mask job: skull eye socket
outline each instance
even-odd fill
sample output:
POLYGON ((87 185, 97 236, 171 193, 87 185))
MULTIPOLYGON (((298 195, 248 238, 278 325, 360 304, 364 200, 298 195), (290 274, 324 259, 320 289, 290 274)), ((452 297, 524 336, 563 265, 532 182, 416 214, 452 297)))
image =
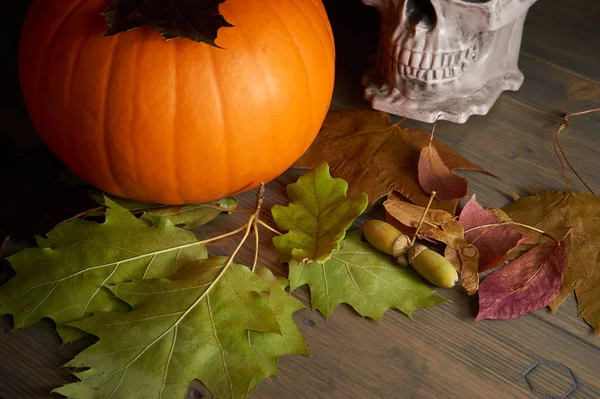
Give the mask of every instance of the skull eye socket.
POLYGON ((414 25, 421 25, 430 28, 436 24, 437 20, 436 12, 434 7, 430 0, 406 0, 406 6, 405 13, 408 23, 414 25))

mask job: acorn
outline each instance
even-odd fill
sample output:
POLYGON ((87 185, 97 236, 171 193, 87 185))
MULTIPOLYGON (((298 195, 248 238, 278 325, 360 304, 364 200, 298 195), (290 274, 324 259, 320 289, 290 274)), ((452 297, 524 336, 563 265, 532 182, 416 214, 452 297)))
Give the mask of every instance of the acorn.
POLYGON ((442 288, 452 288, 458 283, 458 274, 454 266, 445 257, 421 244, 417 244, 410 248, 408 256, 408 261, 419 274, 431 283, 442 288))
POLYGON ((371 219, 364 223, 363 232, 368 242, 374 247, 380 251, 395 258, 398 264, 404 267, 408 266, 408 259, 407 257, 410 246, 410 238, 402 233, 393 226, 386 222, 379 220, 371 219))
POLYGON ((374 247, 385 254, 393 256, 400 265, 404 267, 410 264, 421 276, 434 285, 445 288, 452 288, 458 281, 458 274, 454 267, 448 260, 438 253, 421 244, 411 245, 411 239, 402 233, 394 227, 386 222, 372 219, 364 223, 363 232, 368 242, 374 247))

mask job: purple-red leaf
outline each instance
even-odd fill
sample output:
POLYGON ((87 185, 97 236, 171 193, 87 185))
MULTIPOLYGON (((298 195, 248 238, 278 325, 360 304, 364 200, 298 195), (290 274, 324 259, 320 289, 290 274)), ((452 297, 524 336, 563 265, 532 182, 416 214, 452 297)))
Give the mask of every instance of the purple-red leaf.
POLYGON ((467 181, 461 177, 454 174, 450 168, 446 165, 433 145, 428 145, 421 150, 418 166, 418 178, 420 186, 428 193, 436 192, 436 197, 442 200, 449 200, 463 198, 467 193, 467 181))
POLYGON ((475 321, 486 319, 509 319, 519 317, 548 305, 556 296, 562 283, 566 264, 565 240, 558 242, 548 242, 537 246, 506 266, 488 277, 479 286, 479 312, 475 321))
POLYGON ((509 251, 513 249, 519 244, 523 237, 514 226, 505 223, 496 215, 485 209, 478 203, 474 194, 464 207, 459 217, 459 221, 463 226, 465 230, 465 239, 469 242, 476 246, 479 252, 479 272, 483 272, 491 269, 505 262, 509 251))

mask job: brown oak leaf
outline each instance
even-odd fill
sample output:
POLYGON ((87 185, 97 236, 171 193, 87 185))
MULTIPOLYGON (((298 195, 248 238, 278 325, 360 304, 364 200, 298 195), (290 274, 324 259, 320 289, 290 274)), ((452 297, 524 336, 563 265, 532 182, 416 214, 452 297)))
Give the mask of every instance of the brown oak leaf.
POLYGON ((436 192, 436 198, 443 200, 448 200, 459 199, 467 195, 467 181, 463 178, 454 174, 450 168, 443 161, 435 147, 430 144, 422 149, 420 155, 418 165, 418 177, 421 187, 428 193, 436 192))
MULTIPOLYGON (((477 248, 465 239, 463 226, 450 214, 442 210, 436 210, 428 209, 418 234, 419 238, 443 243, 447 245, 444 256, 451 262, 459 273, 461 285, 466 289, 468 294, 472 295, 477 292, 479 284, 478 267, 479 254, 477 248)), ((409 235, 413 234, 426 208, 405 202, 402 197, 393 192, 383 204, 388 215, 396 221, 393 225, 401 224, 411 230, 407 233, 407 229, 399 229, 409 235)))
POLYGON ((460 213, 459 220, 465 230, 464 238, 477 247, 479 254, 478 267, 480 273, 491 269, 505 262, 508 257, 508 253, 519 245, 522 241, 523 237, 513 225, 509 224, 507 220, 503 220, 494 212, 484 209, 477 201, 474 193, 460 213))
MULTIPOLYGON (((566 248, 567 264, 563 281, 557 296, 549 305, 554 312, 574 290, 578 300, 580 296, 579 290, 586 293, 585 297, 592 295, 600 299, 600 285, 590 286, 588 282, 600 279, 600 267, 596 267, 596 262, 600 249, 600 197, 592 194, 542 190, 538 190, 536 195, 522 198, 502 209, 514 221, 532 226, 542 230, 556 239, 561 239, 570 229, 574 230, 565 238, 566 248)), ((586 320, 595 320, 596 325, 600 316, 600 306, 596 305, 595 317, 591 313, 589 301, 579 301, 578 306, 579 313, 588 315, 586 320)))
MULTIPOLYGON (((311 168, 323 162, 328 162, 332 176, 345 179, 349 185, 348 195, 353 196, 365 191, 369 198, 368 210, 378 200, 394 190, 398 191, 412 203, 423 206, 427 205, 430 195, 420 186, 418 178, 418 160, 422 149, 428 145, 431 135, 426 130, 402 128, 392 123, 388 113, 372 110, 338 110, 328 114, 316 139, 305 153, 293 166, 297 168, 311 168)), ((484 171, 481 167, 470 162, 442 142, 434 138, 433 143, 443 161, 450 170, 465 169, 484 171)), ((454 214, 458 201, 454 200, 446 201, 434 198, 432 208, 445 210, 454 214)))
POLYGON ((482 283, 479 290, 479 310, 476 321, 487 319, 508 319, 518 317, 548 305, 556 296, 561 285, 565 269, 566 259, 566 250, 565 241, 558 242, 547 242, 537 246, 506 266, 487 277, 482 283))

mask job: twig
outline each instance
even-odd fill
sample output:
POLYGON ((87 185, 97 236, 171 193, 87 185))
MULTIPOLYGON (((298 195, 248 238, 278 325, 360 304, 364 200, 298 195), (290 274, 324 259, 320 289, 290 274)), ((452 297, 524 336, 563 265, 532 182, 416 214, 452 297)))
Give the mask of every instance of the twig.
POLYGON ((587 183, 571 164, 561 144, 560 139, 560 133, 567 127, 570 117, 583 115, 600 111, 600 108, 592 109, 578 112, 567 114, 563 117, 563 120, 558 129, 555 135, 554 142, 554 150, 556 155, 560 162, 564 177, 566 186, 569 193, 571 192, 565 167, 562 159, 558 153, 559 149, 562 156, 569 167, 579 180, 591 193, 595 195, 594 191, 591 188, 587 183))
POLYGON ((280 232, 266 223, 261 220, 258 220, 257 223, 264 227, 272 232, 277 235, 282 235, 284 234, 280 232))
POLYGON ((423 213, 418 224, 415 232, 410 243, 411 248, 414 244, 416 240, 419 231, 427 213, 436 194, 436 192, 432 191, 428 204, 423 213))
POLYGON ((255 251, 253 264, 251 269, 253 273, 254 272, 256 268, 258 262, 259 248, 259 229, 258 231, 256 220, 255 221, 254 225, 255 245, 255 251))
POLYGON ((433 124, 432 130, 431 132, 430 139, 428 145, 428 147, 430 147, 432 146, 432 142, 434 137, 434 133, 436 128, 438 119, 441 117, 441 114, 437 116, 433 124))
POLYGON ((535 227, 520 223, 511 221, 504 221, 506 222, 488 224, 477 226, 475 226, 464 231, 464 234, 480 229, 489 227, 494 228, 492 227, 497 227, 509 225, 514 225, 526 228, 535 231, 552 239, 557 242, 558 240, 542 230, 535 227))
POLYGON ((55 228, 61 226, 61 225, 69 222, 93 212, 98 211, 105 210, 106 206, 101 205, 96 207, 95 207, 78 213, 60 222, 53 227, 55 228))

